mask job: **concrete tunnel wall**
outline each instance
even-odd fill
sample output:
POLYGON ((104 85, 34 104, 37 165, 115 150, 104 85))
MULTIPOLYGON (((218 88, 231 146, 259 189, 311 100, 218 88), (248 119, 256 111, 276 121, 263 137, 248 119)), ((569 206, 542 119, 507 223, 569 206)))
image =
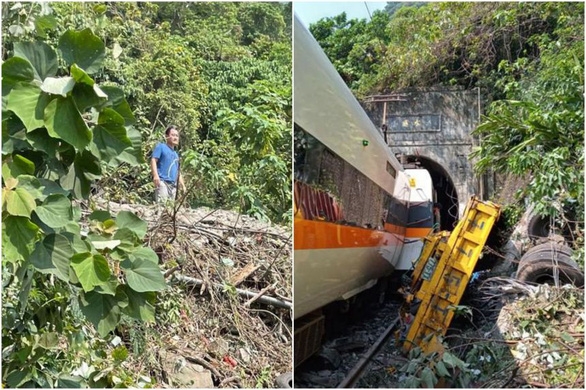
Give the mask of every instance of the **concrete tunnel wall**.
POLYGON ((399 92, 388 98, 377 96, 376 100, 386 100, 386 118, 383 118, 384 106, 385 102, 379 101, 361 103, 375 125, 380 129, 384 123, 388 126, 387 141, 393 152, 398 155, 413 156, 420 156, 431 160, 441 165, 450 177, 456 189, 459 205, 459 216, 461 216, 470 197, 475 194, 488 198, 490 191, 485 185, 481 195, 480 180, 474 174, 473 165, 468 156, 473 151, 474 141, 471 132, 477 127, 480 114, 478 90, 442 89, 412 89, 399 92))

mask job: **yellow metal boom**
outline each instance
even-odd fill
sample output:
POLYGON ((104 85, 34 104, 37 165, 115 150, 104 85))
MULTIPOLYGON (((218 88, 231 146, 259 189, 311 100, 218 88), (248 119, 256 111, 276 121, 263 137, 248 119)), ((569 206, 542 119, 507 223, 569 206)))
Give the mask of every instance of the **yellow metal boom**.
POLYGON ((424 352, 428 353, 441 349, 441 345, 437 341, 437 336, 445 335, 454 314, 454 306, 458 305, 461 299, 492 228, 500 213, 500 206, 490 202, 484 202, 473 196, 467 206, 463 216, 451 234, 447 232, 436 233, 427 238, 420 258, 415 268, 411 285, 411 291, 416 291, 412 300, 420 305, 407 333, 404 349, 406 351, 418 345, 424 352))

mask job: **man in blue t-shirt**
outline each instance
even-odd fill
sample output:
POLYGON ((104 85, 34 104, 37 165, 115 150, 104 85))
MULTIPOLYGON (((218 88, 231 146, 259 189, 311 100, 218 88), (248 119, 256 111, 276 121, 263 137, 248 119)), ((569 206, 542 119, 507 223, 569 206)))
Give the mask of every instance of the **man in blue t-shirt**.
POLYGON ((185 192, 185 185, 182 177, 179 171, 179 157, 175 149, 179 142, 179 132, 175 126, 170 126, 165 130, 166 143, 161 143, 157 144, 152 154, 151 161, 151 169, 155 186, 155 197, 157 202, 163 202, 168 199, 174 200, 178 181, 183 192, 185 192))

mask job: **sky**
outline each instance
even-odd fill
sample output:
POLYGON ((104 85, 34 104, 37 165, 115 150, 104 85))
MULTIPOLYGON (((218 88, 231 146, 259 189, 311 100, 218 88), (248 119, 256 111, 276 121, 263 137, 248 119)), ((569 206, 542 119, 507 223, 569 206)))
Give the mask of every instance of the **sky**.
MULTIPOLYGON (((364 18, 369 19, 369 15, 364 2, 305 2, 297 0, 294 3, 294 9, 296 14, 305 26, 309 28, 309 24, 314 23, 324 17, 336 16, 345 11, 347 15, 348 19, 357 18, 361 19, 364 18)), ((380 10, 384 8, 387 2, 366 2, 371 14, 376 10, 380 10)))

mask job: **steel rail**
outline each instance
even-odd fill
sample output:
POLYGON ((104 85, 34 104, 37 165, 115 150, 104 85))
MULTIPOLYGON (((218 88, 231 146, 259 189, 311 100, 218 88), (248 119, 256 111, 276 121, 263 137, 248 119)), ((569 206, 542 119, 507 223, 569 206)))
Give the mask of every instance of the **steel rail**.
POLYGON ((377 355, 380 350, 386 343, 399 323, 399 316, 381 335, 363 356, 336 388, 353 388, 356 383, 360 378, 368 366, 369 363, 372 358, 377 355))

